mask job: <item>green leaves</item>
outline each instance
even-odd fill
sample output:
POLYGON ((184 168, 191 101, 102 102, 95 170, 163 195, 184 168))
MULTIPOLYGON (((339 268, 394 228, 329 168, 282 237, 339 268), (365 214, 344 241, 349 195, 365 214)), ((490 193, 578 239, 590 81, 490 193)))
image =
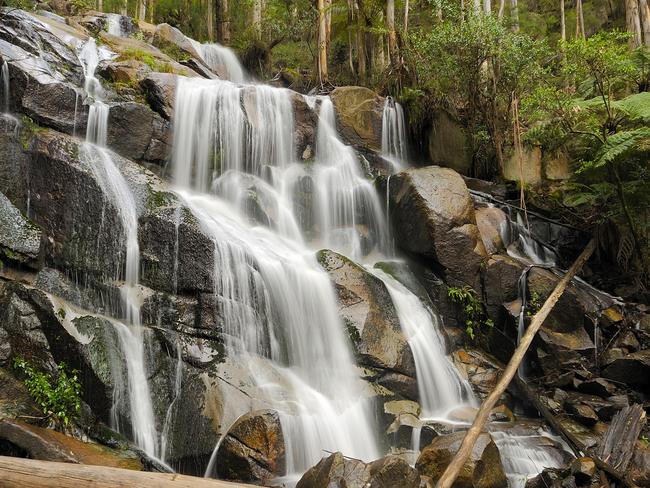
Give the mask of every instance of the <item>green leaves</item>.
POLYGON ((650 127, 640 127, 638 128, 621 132, 609 136, 605 143, 599 149, 594 160, 585 163, 579 168, 578 172, 582 172, 590 169, 599 168, 635 154, 650 150, 650 127))
POLYGON ((462 314, 465 321, 466 331, 471 340, 475 338, 475 332, 482 326, 492 327, 494 325, 492 320, 488 318, 484 310, 483 305, 476 293, 471 287, 467 286, 462 288, 454 287, 448 287, 448 297, 455 303, 461 306, 462 314))
POLYGON ((78 370, 69 370, 64 362, 58 363, 56 375, 47 374, 34 368, 31 364, 21 358, 15 358, 13 366, 25 376, 24 382, 30 394, 41 410, 45 418, 54 424, 57 429, 64 430, 79 416, 81 405, 81 386, 78 379, 78 370))

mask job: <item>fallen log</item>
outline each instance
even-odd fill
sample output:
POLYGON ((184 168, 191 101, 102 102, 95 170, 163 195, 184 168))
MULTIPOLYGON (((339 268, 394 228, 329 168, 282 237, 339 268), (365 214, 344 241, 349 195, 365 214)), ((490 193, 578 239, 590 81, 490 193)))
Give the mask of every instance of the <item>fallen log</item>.
POLYGON ((495 387, 485 400, 479 409, 472 425, 466 433, 458 451, 436 484, 436 488, 451 488, 462 469, 471 452, 489 417, 491 411, 507 388, 514 376, 537 332, 575 275, 589 258, 595 249, 595 240, 592 239, 564 276, 558 283, 541 308, 533 317, 529 326, 520 341, 503 373, 495 387))
MULTIPOLYGON (((598 454, 594 452, 586 446, 572 433, 563 427, 555 415, 540 399, 540 395, 519 378, 515 378, 516 386, 520 394, 525 397, 528 402, 533 405, 546 421, 567 443, 577 457, 590 457, 599 469, 605 472, 611 477, 627 488, 638 488, 636 484, 628 478, 625 470, 627 463, 622 471, 620 466, 610 464, 610 458, 601 455, 603 446, 598 454)), ((621 434, 628 438, 635 434, 630 435, 630 431, 638 428, 634 442, 627 444, 629 448, 626 454, 628 463, 633 453, 634 445, 645 420, 645 414, 641 406, 635 405, 631 407, 627 407, 616 415, 621 418, 617 422, 618 427, 613 430, 614 420, 605 436, 604 446, 608 444, 613 446, 622 439, 621 434), (630 424, 635 425, 634 429, 630 429, 622 426, 629 426, 630 424), (608 437, 612 440, 607 442, 608 437)), ((619 461, 626 458, 621 455, 619 461)))
POLYGON ((109 467, 42 461, 19 458, 0 456, 0 488, 9 488, 131 488, 135 487, 142 488, 256 488, 251 485, 194 477, 176 474, 136 471, 109 467))

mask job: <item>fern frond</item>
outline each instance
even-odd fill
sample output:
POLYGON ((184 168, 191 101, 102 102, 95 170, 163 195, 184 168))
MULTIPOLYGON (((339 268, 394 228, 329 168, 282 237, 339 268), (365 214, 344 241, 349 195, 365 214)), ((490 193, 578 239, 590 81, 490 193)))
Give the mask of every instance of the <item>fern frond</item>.
POLYGON ((606 142, 600 149, 596 155, 595 159, 582 165, 578 172, 581 172, 587 169, 602 167, 615 161, 622 157, 634 152, 641 152, 649 144, 650 138, 650 127, 641 127, 631 130, 617 133, 609 137, 606 142))

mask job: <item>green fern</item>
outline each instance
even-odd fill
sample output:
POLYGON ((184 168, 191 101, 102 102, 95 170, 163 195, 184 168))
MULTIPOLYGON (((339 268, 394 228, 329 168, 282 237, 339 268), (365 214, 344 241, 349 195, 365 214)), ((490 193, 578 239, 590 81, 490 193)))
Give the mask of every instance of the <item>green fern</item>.
POLYGON ((620 132, 609 137, 597 152, 596 156, 592 161, 586 162, 579 168, 578 172, 582 172, 588 169, 599 168, 611 163, 617 161, 626 156, 636 153, 644 152, 650 148, 650 127, 641 127, 631 130, 620 132))

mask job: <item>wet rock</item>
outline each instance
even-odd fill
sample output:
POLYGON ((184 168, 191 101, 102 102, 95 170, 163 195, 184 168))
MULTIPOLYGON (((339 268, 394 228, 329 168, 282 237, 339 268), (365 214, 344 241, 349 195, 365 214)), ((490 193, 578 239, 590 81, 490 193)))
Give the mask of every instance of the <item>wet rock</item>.
POLYGON ((318 116, 315 110, 311 109, 302 95, 296 94, 292 94, 292 102, 294 109, 294 122, 295 126, 294 135, 294 145, 296 149, 296 155, 303 160, 308 160, 312 158, 315 151, 316 139, 316 134, 318 123, 318 116))
POLYGON ((328 457, 321 460, 318 464, 307 471, 297 484, 295 488, 389 488, 393 487, 408 488, 418 488, 420 484, 420 477, 415 469, 409 466, 407 462, 395 456, 388 456, 368 464, 358 460, 344 457, 341 453, 337 452, 328 457))
POLYGON ((502 369, 501 365, 495 360, 478 350, 473 350, 466 349, 457 351, 454 355, 457 365, 464 369, 466 375, 475 392, 477 392, 480 396, 485 397, 493 390, 496 385, 502 369))
POLYGON ((99 465, 125 469, 142 470, 143 466, 138 455, 132 451, 113 449, 93 443, 81 441, 56 431, 38 427, 14 420, 10 421, 6 420, 0 422, 0 454, 7 455, 1 449, 12 449, 14 454, 38 460, 99 465))
POLYGON ((476 221, 483 243, 489 255, 505 251, 505 246, 501 236, 502 228, 508 225, 508 219, 506 215, 501 209, 494 207, 485 207, 476 210, 476 221))
POLYGON ((33 224, 26 219, 22 214, 9 200, 4 194, 0 193, 0 254, 12 261, 34 264, 34 261, 38 258, 41 245, 41 231, 33 224))
MULTIPOLYGON (((0 420, 13 419, 20 417, 35 417, 41 414, 38 407, 29 393, 24 383, 15 377, 8 369, 0 368, 0 420)), ((10 348, 0 348, 0 362, 6 365, 11 353, 10 348)), ((5 346, 8 345, 8 336, 5 329, 0 329, 0 338, 5 346)))
POLYGON ((462 179, 458 173, 449 169, 432 166, 418 169, 410 169, 391 177, 390 194, 391 222, 393 222, 397 245, 409 252, 423 257, 433 265, 435 270, 440 267, 451 284, 466 284, 479 289, 479 273, 482 261, 487 257, 476 223, 473 202, 462 179))
POLYGON ((419 419, 420 411, 420 405, 415 402, 407 400, 398 400, 384 403, 384 413, 386 416, 389 424, 386 433, 389 437, 391 446, 408 449, 411 448, 413 430, 422 426, 419 419))
POLYGON ((588 405, 583 403, 576 404, 568 403, 567 409, 573 416, 576 420, 582 424, 590 427, 594 425, 598 422, 598 417, 595 411, 588 405))
POLYGON ((217 472, 220 478, 234 480, 264 482, 284 473, 285 469, 285 449, 281 423, 277 412, 268 410, 252 412, 241 417, 237 420, 221 443, 217 452, 217 472))
POLYGON ((586 457, 582 457, 574 460, 570 467, 571 473, 575 476, 577 483, 586 483, 590 482, 592 478, 596 475, 597 469, 595 462, 590 458, 586 457))
POLYGON ((163 50, 171 51, 172 50, 177 53, 176 59, 198 58, 199 60, 201 57, 199 53, 189 39, 180 30, 165 23, 163 23, 156 26, 156 29, 153 40, 153 45, 163 50))
POLYGON ((166 120, 172 120, 173 116, 174 105, 177 82, 177 78, 174 74, 160 73, 149 73, 140 81, 140 85, 151 108, 166 120))
MULTIPOLYGON (((478 438, 467 461, 463 467, 454 485, 463 488, 504 488, 508 486, 507 479, 504 472, 498 448, 489 434, 483 433, 478 438)), ((423 450, 416 463, 416 469, 423 475, 429 476, 433 481, 437 482, 457 451, 465 435, 464 431, 434 438, 430 445, 423 450)))
POLYGON ((325 250, 318 253, 319 262, 329 274, 335 286, 339 301, 340 311, 355 351, 360 358, 361 364, 400 373, 415 378, 415 367, 411 351, 401 330, 397 314, 385 285, 377 278, 343 256, 332 251, 325 250))
POLYGON ((628 470, 630 477, 637 485, 645 488, 650 487, 650 447, 647 442, 637 441, 631 461, 628 470))
POLYGON ((344 141, 352 145, 365 147, 378 152, 381 148, 381 134, 384 99, 368 88, 353 86, 339 87, 332 91, 330 95, 335 108, 337 119, 337 125, 344 141))
POLYGON ((431 127, 428 132, 428 152, 432 163, 438 165, 451 168, 464 175, 470 174, 472 169, 473 157, 471 136, 467 129, 463 127, 459 121, 448 112, 443 110, 437 110, 432 114, 431 121, 431 127))
POLYGON ((580 383, 577 389, 581 392, 596 395, 605 398, 610 396, 614 394, 617 388, 611 383, 603 378, 594 378, 580 383))
POLYGON ((641 347, 639 342, 634 334, 631 330, 626 330, 621 333, 616 342, 616 345, 629 353, 638 351, 641 347))
POLYGON ((614 361, 606 367, 603 373, 604 377, 630 386, 637 387, 647 392, 650 385, 650 350, 643 350, 630 354, 626 355, 614 361))

